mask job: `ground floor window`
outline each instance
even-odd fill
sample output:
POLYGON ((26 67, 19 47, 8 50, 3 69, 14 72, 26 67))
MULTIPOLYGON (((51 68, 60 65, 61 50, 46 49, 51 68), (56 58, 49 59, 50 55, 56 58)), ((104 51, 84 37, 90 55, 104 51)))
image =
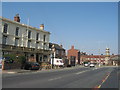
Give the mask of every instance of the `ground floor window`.
POLYGON ((6 44, 7 42, 7 36, 4 36, 3 34, 2 44, 6 44))
POLYGON ((19 40, 18 38, 15 38, 15 46, 18 46, 19 40))

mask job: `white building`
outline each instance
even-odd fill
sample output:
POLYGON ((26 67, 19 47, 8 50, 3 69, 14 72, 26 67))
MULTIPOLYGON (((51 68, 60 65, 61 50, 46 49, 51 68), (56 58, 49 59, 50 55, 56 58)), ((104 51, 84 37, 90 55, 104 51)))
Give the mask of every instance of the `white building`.
POLYGON ((2 24, 0 30, 0 43, 2 50, 2 55, 7 54, 13 53, 17 54, 21 54, 25 55, 27 60, 32 56, 37 60, 35 61, 42 62, 48 62, 50 56, 49 43, 50 32, 45 31, 44 29, 44 25, 42 24, 41 24, 39 29, 34 27, 30 26, 20 23, 20 18, 18 14, 14 17, 14 21, 12 20, 1 17, 0 16, 0 21, 2 21, 2 24))

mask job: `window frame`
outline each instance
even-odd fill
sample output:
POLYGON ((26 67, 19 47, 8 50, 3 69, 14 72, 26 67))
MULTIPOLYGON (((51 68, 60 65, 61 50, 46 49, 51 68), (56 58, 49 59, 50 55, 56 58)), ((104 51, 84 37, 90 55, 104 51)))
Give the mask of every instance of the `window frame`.
POLYGON ((8 25, 9 24, 5 23, 4 22, 3 33, 7 33, 8 31, 8 25), (5 28, 5 26, 6 26, 6 27, 5 28))
POLYGON ((19 36, 19 27, 16 27, 15 36, 19 36))

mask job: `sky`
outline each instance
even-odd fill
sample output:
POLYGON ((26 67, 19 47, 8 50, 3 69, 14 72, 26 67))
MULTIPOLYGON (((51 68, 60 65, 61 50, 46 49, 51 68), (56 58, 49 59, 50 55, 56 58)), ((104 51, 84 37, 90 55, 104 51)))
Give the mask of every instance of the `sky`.
POLYGON ((21 19, 21 23, 27 24, 28 19, 29 17, 29 25, 35 27, 39 28, 40 24, 44 24, 45 26, 45 30, 50 32, 51 33, 50 38, 50 42, 60 44, 64 45, 63 46, 66 50, 70 49, 73 44, 75 48, 75 49, 79 49, 82 52, 86 52, 89 54, 99 54, 97 53, 105 54, 105 50, 107 47, 110 48, 110 52, 116 54, 118 53, 118 3, 116 2, 15 2, 3 2, 2 5, 2 16, 6 18, 8 18, 12 20, 14 19, 15 14, 19 13, 21 19), (99 51, 100 48, 100 53, 99 51))

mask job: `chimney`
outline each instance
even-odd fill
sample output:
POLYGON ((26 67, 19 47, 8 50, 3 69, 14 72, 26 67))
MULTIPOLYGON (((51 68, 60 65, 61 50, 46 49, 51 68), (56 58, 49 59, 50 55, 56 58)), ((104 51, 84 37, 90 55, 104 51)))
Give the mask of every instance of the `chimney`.
POLYGON ((20 22, 20 19, 19 14, 16 14, 16 16, 14 16, 14 21, 19 22, 20 22))
POLYGON ((60 45, 61 49, 63 46, 64 45, 60 45))
POLYGON ((44 30, 44 24, 41 24, 40 27, 41 30, 44 30))
POLYGON ((74 49, 74 46, 72 46, 71 49, 74 49))

